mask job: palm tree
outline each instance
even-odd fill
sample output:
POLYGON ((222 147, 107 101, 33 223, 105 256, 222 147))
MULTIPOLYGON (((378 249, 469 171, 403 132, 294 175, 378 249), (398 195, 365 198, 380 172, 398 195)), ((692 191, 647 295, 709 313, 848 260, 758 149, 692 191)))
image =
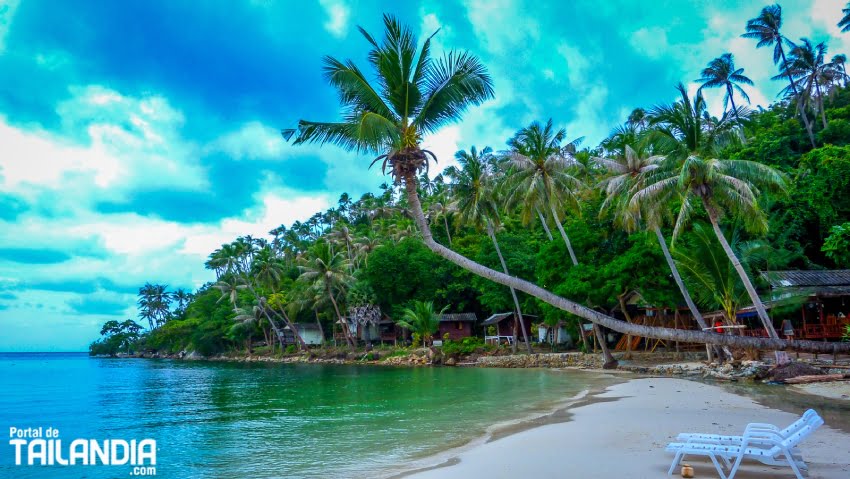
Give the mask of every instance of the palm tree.
MULTIPOLYGON (((814 45, 808 38, 803 38, 800 45, 794 45, 790 53, 790 59, 782 70, 780 75, 775 76, 774 79, 785 76, 792 78, 794 90, 802 93, 803 102, 808 104, 814 100, 813 107, 816 118, 819 109, 824 127, 828 127, 824 109, 823 100, 824 93, 820 88, 824 81, 831 83, 832 79, 831 70, 833 65, 825 63, 827 48, 824 42, 814 45)), ((791 90, 787 87, 783 90, 786 94, 791 90)))
MULTIPOLYGON (((741 285, 736 272, 726 257, 725 253, 719 242, 712 239, 713 233, 699 224, 695 224, 693 239, 687 247, 688 254, 676 251, 676 261, 681 267, 687 279, 696 287, 697 297, 704 306, 712 308, 719 308, 724 314, 727 324, 733 325, 737 323, 737 312, 747 299, 747 292, 741 285)), ((734 234, 730 243, 736 246, 737 238, 734 234)))
MULTIPOLYGON (((738 274, 770 338, 779 338, 760 298, 739 259, 726 239, 720 226, 721 215, 736 216, 746 221, 751 230, 764 231, 767 227, 766 218, 758 203, 762 188, 768 191, 782 192, 785 188, 785 179, 780 173, 765 165, 755 162, 740 160, 705 159, 693 153, 680 167, 661 171, 647 182, 647 186, 635 193, 631 201, 633 208, 643 204, 655 209, 674 201, 682 201, 676 222, 673 235, 675 239, 689 220, 695 204, 701 204, 706 211, 715 234, 738 274)), ((777 359, 781 362, 785 359, 778 355, 777 359)))
POLYGON ((328 245, 324 242, 318 242, 311 250, 310 257, 303 259, 299 267, 301 274, 298 279, 311 284, 317 291, 322 291, 332 304, 338 320, 341 324, 348 343, 350 347, 354 347, 354 341, 347 322, 341 315, 336 296, 344 293, 346 286, 350 279, 348 261, 339 253, 333 253, 328 245))
POLYGON ((641 189, 647 177, 659 168, 666 159, 662 155, 649 156, 643 152, 638 152, 629 145, 625 145, 625 155, 612 159, 597 158, 598 162, 609 170, 612 175, 601 182, 599 186, 603 188, 606 194, 606 198, 602 206, 602 211, 614 210, 616 222, 628 231, 633 231, 638 225, 642 217, 646 226, 654 232, 676 283, 688 307, 699 326, 703 329, 707 326, 682 279, 671 255, 660 227, 661 220, 664 215, 659 211, 652 211, 647 208, 642 208, 636 211, 629 207, 630 193, 641 189))
POLYGON ((296 143, 332 143, 346 150, 379 155, 375 161, 383 161, 395 180, 403 184, 414 220, 421 231, 423 242, 434 253, 470 272, 503 285, 515 288, 565 311, 621 333, 659 339, 686 342, 699 342, 745 348, 778 349, 788 348, 816 352, 850 351, 850 344, 829 344, 811 341, 739 337, 626 323, 557 295, 532 283, 483 266, 440 244, 433 238, 418 195, 417 176, 435 156, 421 148, 422 134, 433 132, 448 123, 457 121, 468 107, 479 104, 493 96, 492 81, 485 68, 476 57, 464 52, 452 52, 439 59, 430 58, 430 38, 425 41, 417 54, 415 36, 392 16, 384 16, 385 38, 379 43, 365 31, 361 31, 373 47, 368 56, 378 80, 373 86, 351 60, 344 63, 329 57, 325 59, 325 77, 340 94, 344 119, 337 122, 300 121, 296 143))
POLYGON ((693 152, 701 152, 710 154, 734 139, 735 123, 731 121, 728 112, 724 113, 720 119, 715 120, 708 115, 707 106, 701 91, 697 91, 695 97, 691 99, 684 85, 680 83, 675 87, 679 93, 680 100, 670 105, 664 105, 653 107, 649 116, 650 123, 653 127, 649 139, 655 140, 660 151, 666 151, 676 159, 683 159, 693 152))
MULTIPOLYGON (((740 36, 758 40, 757 48, 765 46, 774 46, 773 57, 774 65, 781 61, 780 70, 786 69, 788 64, 783 47, 783 43, 794 46, 791 42, 781 34, 780 30, 782 26, 782 10, 780 5, 774 4, 763 8, 758 17, 748 20, 745 33, 740 36)), ((812 147, 816 146, 815 140, 811 125, 799 101, 797 88, 792 77, 787 76, 794 99, 797 100, 797 108, 808 134, 812 147)))
POLYGON ((842 27, 842 32, 846 32, 850 31, 850 2, 848 2, 846 8, 841 9, 844 16, 839 22, 837 26, 842 27))
MULTIPOLYGON (((502 267, 504 273, 509 274, 508 268, 501 251, 495 232, 495 227, 498 223, 498 211, 494 197, 494 182, 492 164, 488 159, 492 152, 491 148, 486 147, 479 152, 473 145, 468 152, 461 150, 454 155, 461 168, 451 167, 447 168, 445 174, 451 181, 451 187, 455 200, 453 207, 457 212, 456 219, 459 224, 469 225, 479 228, 484 227, 493 244, 502 267)), ((524 324, 524 320, 518 298, 514 288, 509 288, 528 353, 531 354, 531 347, 524 324)), ((513 344, 514 352, 516 349, 516 340, 513 344)))
POLYGON ((448 307, 445 307, 438 312, 434 310, 433 302, 413 301, 413 308, 406 308, 403 310, 402 319, 396 322, 398 325, 415 333, 420 335, 425 346, 431 344, 433 334, 439 329, 440 317, 448 307))
POLYGON ((739 84, 750 85, 754 83, 747 77, 743 75, 744 68, 735 68, 733 56, 731 53, 724 53, 720 57, 713 59, 701 73, 701 77, 698 81, 702 82, 701 88, 725 88, 726 92, 724 96, 724 112, 728 103, 731 103, 732 110, 735 114, 736 120, 740 121, 737 109, 734 100, 734 91, 738 91, 745 101, 749 103, 749 97, 739 84))
POLYGON ((453 212, 451 205, 445 205, 439 201, 434 201, 429 208, 429 220, 435 221, 442 217, 447 237, 447 240, 450 248, 452 245, 452 240, 448 222, 448 218, 453 212))
POLYGON ((170 316, 170 305, 172 298, 171 294, 167 290, 167 286, 165 285, 147 283, 139 289, 139 298, 137 303, 140 309, 140 316, 144 319, 148 319, 150 331, 166 322, 170 316))
POLYGON ((848 76, 846 72, 846 66, 847 56, 844 54, 839 54, 832 57, 830 64, 831 68, 834 73, 836 87, 842 84, 846 86, 847 84, 848 76))
POLYGON ((578 265, 577 258, 557 212, 567 206, 577 206, 576 190, 584 185, 571 174, 571 168, 575 166, 570 151, 575 151, 569 147, 572 143, 562 146, 567 132, 563 129, 556 131, 550 118, 545 125, 535 122, 519 131, 508 142, 509 147, 510 169, 504 185, 508 205, 519 205, 523 223, 527 224, 536 212, 542 209, 550 212, 570 255, 573 265, 578 265))

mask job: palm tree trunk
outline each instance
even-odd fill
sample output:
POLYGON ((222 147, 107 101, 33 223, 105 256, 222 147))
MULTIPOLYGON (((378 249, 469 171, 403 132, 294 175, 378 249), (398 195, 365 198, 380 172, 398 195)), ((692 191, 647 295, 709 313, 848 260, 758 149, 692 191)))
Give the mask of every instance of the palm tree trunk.
POLYGON ((823 128, 827 128, 828 124, 827 123, 827 119, 825 115, 825 109, 823 100, 823 96, 821 93, 821 89, 818 81, 815 78, 815 84, 818 96, 818 102, 820 110, 823 126, 823 128))
MULTIPOLYGON (((656 226, 653 229, 663 252, 666 261, 671 271, 675 281, 693 317, 699 326, 704 332, 708 326, 691 297, 687 288, 683 281, 676 265, 667 246, 666 241, 661 231, 660 227, 656 226)), ((706 343, 707 360, 712 362, 712 351, 710 346, 706 343)))
POLYGON ((740 124, 740 118, 737 111, 734 101, 734 97, 732 87, 730 83, 727 83, 727 90, 729 97, 732 109, 736 119, 736 122, 740 124))
MULTIPOLYGON (((727 256, 732 263, 740 278, 746 290, 769 337, 773 339, 778 339, 779 337, 765 308, 749 277, 725 237, 719 226, 718 216, 717 212, 712 205, 710 205, 706 199, 702 198, 703 205, 707 211, 711 223, 715 233, 723 248, 727 256)), ((783 364, 790 361, 786 353, 776 350, 776 356, 777 364, 783 364)))
MULTIPOLYGON (((528 354, 532 354, 532 352, 530 344, 524 324, 524 320, 516 293, 513 287, 509 287, 515 307, 517 315, 522 331, 523 338, 526 344, 528 354)), ((487 220, 487 231, 493 243, 505 274, 509 274, 507 266, 498 243, 491 223, 487 220)), ((516 341, 514 341, 513 348, 513 352, 516 353, 516 341)))
POLYGON ((790 340, 720 335, 701 331, 675 329, 626 323, 559 296, 528 281, 496 271, 473 261, 436 242, 433 237, 421 206, 416 189, 416 179, 408 175, 403 178, 413 217, 423 236, 423 242, 432 252, 456 265, 481 277, 526 293, 557 308, 621 333, 663 340, 686 342, 715 344, 740 348, 751 348, 769 350, 790 350, 829 354, 850 352, 850 342, 840 343, 829 343, 806 340, 790 340))
POLYGON ((347 321, 343 320, 338 307, 337 303, 330 290, 328 289, 326 292, 330 298, 332 303, 338 319, 340 322, 348 344, 353 350, 354 344, 351 333, 347 321))
POLYGON ((540 221, 547 236, 549 240, 549 241, 553 241, 553 236, 548 226, 546 219, 538 208, 535 208, 536 211, 538 215, 540 221))
POLYGON ((783 68, 786 72, 797 104, 797 109, 803 122, 813 148, 817 147, 816 146, 815 138, 812 129, 812 127, 806 115, 797 89, 790 72, 787 68, 787 60, 783 49, 780 43, 779 47, 783 63, 783 68))
POLYGON ((564 242, 568 250, 570 257, 572 261, 573 265, 578 265, 578 262, 570 241, 561 223, 554 205, 554 203, 550 202, 551 213, 564 242))
POLYGON ((594 331, 601 348, 604 360, 603 369, 613 369, 618 366, 618 362, 612 355, 608 347, 605 336, 598 324, 594 323, 593 326, 594 331))
POLYGON ((451 238, 449 226, 447 220, 447 216, 445 215, 443 216, 444 220, 444 224, 446 232, 449 245, 449 247, 452 247, 452 238, 451 238))

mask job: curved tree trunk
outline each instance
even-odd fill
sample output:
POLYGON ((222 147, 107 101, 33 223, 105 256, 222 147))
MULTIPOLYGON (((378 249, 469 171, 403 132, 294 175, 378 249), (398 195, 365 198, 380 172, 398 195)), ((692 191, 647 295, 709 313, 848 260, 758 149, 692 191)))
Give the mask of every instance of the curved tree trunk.
POLYGON ((452 245, 452 240, 449 227, 447 220, 447 216, 445 215, 443 216, 444 220, 444 224, 447 236, 448 242, 450 248, 452 245))
MULTIPOLYGON (((769 337, 773 339, 778 339, 779 337, 765 308, 749 277, 725 237, 719 225, 718 216, 717 211, 703 197, 702 201, 704 206, 708 213, 710 221, 716 235, 733 266, 737 272, 748 294, 769 337)), ((776 355, 777 364, 783 364, 789 362, 790 360, 785 353, 777 350, 776 355)))
POLYGON ((850 343, 829 343, 806 340, 790 340, 721 335, 701 331, 683 330, 632 324, 621 321, 559 296, 530 282, 488 268, 465 257, 438 243, 434 240, 423 213, 416 189, 416 178, 405 177, 404 180, 414 219, 423 235, 423 242, 431 251, 456 265, 481 277, 526 293, 562 310, 621 333, 672 341, 715 344, 741 348, 751 348, 769 350, 791 350, 821 353, 841 353, 850 352, 850 343))
POLYGON ((549 241, 553 241, 553 236, 549 228, 546 220, 544 216, 541 211, 537 208, 535 208, 536 211, 543 228, 549 240, 549 241))
MULTIPOLYGON (((671 255, 660 227, 656 226, 653 229, 663 252, 666 261, 671 271, 675 281, 693 317, 701 329, 705 331, 708 326, 691 297, 687 288, 683 281, 676 265, 671 255)), ((711 346, 706 345, 707 358, 709 362, 713 360, 711 346)))
POLYGON ((594 322, 593 326, 594 332, 599 343, 601 348, 604 360, 603 369, 612 369, 617 368, 618 364, 617 360, 613 357, 607 345, 605 335, 602 331, 600 325, 594 322))
POLYGON ((321 340, 322 345, 324 345, 325 341, 325 337, 324 332, 322 325, 318 316, 317 310, 314 307, 313 309, 317 325, 319 329, 321 340))
MULTIPOLYGON (((522 333, 528 353, 532 355, 532 352, 530 344, 524 324, 524 320, 516 293, 514 287, 509 287, 512 297, 522 333)), ((487 220, 487 231, 493 243, 505 274, 509 274, 507 266, 498 243, 491 223, 487 220)), ((516 339, 513 345, 513 352, 516 353, 516 339)))
POLYGON ((550 207, 552 216, 566 246, 573 264, 573 265, 577 265, 578 263, 576 256, 571 245, 571 243, 561 223, 556 210, 554 204, 550 202, 550 207))

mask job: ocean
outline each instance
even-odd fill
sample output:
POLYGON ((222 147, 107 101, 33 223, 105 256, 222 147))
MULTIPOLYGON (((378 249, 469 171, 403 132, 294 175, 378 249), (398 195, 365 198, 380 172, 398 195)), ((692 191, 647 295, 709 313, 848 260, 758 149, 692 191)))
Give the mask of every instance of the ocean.
MULTIPOLYGON (((331 478, 382 477, 428 462, 423 459, 484 437, 494 424, 502 424, 550 411, 562 402, 599 383, 595 376, 578 372, 468 368, 394 368, 390 367, 91 358, 84 353, 0 353, 0 423, 7 438, 0 446, 0 478, 116 478, 153 475, 164 478, 331 478), (83 454, 91 460, 91 441, 108 451, 111 443, 125 441, 134 454, 143 439, 156 441, 156 464, 90 465, 59 465, 55 453, 67 461, 72 440, 84 439, 88 446, 75 445, 79 463, 83 454), (40 432, 51 453, 54 465, 40 465, 40 456, 34 455, 34 465, 27 465, 32 436, 40 432), (20 450, 22 465, 15 465, 16 450, 20 450)), ((119 463, 125 453, 120 444, 115 458, 119 463)))

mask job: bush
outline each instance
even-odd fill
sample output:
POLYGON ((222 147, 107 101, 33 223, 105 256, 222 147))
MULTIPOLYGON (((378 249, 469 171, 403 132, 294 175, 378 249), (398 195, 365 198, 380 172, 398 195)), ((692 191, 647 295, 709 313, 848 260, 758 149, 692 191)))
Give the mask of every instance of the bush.
POLYGON ((292 344, 290 345, 288 345, 285 350, 285 354, 289 355, 291 354, 295 354, 297 351, 298 350, 296 345, 292 344))
POLYGON ((474 337, 467 337, 460 341, 447 341, 443 343, 442 350, 443 354, 447 356, 467 355, 488 350, 494 348, 486 346, 482 338, 474 337))
POLYGON ((409 351, 405 349, 397 349, 383 356, 384 360, 394 357, 405 357, 410 355, 409 351))

